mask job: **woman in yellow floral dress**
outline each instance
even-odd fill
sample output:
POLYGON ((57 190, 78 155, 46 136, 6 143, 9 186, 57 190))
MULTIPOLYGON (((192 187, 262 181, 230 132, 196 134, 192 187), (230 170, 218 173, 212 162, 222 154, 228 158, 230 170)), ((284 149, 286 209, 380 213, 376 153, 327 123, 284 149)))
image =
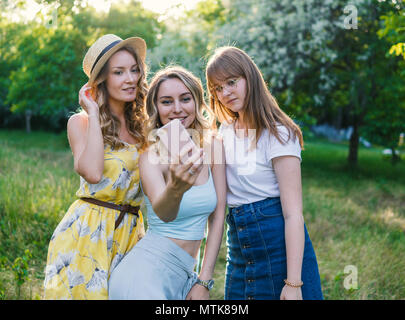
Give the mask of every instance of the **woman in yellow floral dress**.
POLYGON ((124 256, 144 234, 144 229, 142 213, 139 209, 142 199, 142 194, 139 182, 138 153, 145 145, 146 141, 143 131, 143 124, 146 119, 144 104, 147 91, 145 58, 146 52, 146 45, 143 39, 135 37, 124 40, 114 35, 109 34, 101 37, 90 47, 83 61, 83 70, 90 79, 79 91, 79 101, 84 110, 72 116, 68 122, 68 136, 74 159, 74 169, 80 176, 80 187, 76 194, 79 199, 73 203, 53 233, 49 246, 44 284, 44 299, 108 299, 108 279, 111 272, 124 256))

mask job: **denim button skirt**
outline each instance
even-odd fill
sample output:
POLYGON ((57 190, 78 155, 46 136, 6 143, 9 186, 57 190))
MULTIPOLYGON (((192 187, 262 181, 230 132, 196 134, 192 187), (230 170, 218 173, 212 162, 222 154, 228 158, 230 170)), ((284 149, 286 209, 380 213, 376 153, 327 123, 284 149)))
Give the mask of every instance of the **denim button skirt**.
MULTIPOLYGON (((225 300, 271 299, 279 300, 287 274, 286 252, 284 226, 284 219, 280 199, 276 197, 244 205, 234 208, 230 208, 226 220, 228 225, 227 242, 228 246, 225 285, 225 300)), ((301 278, 303 282, 302 293, 304 300, 314 299, 319 300, 323 299, 317 262, 314 250, 305 225, 305 244, 301 278)))

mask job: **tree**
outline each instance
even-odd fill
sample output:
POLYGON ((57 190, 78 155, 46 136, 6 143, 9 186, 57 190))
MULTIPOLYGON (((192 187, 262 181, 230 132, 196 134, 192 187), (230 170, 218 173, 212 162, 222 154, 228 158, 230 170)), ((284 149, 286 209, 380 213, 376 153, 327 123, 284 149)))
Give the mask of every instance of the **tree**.
POLYGON ((286 112, 306 125, 313 124, 314 117, 323 109, 326 95, 335 83, 335 76, 328 71, 338 55, 327 44, 333 39, 337 28, 341 28, 341 22, 336 14, 339 7, 339 1, 293 0, 236 0, 228 3, 227 22, 216 33, 212 40, 214 48, 221 45, 235 45, 246 51, 259 67, 270 90, 286 112))
MULTIPOLYGON (((259 66, 271 90, 287 113, 293 114, 300 119, 315 117, 319 119, 337 117, 353 127, 347 160, 352 166, 357 164, 360 130, 368 124, 366 120, 381 106, 375 103, 388 100, 385 95, 397 96, 400 87, 392 86, 390 93, 383 89, 382 83, 386 77, 395 78, 398 71, 398 64, 391 64, 392 68, 386 69, 387 59, 384 49, 388 42, 379 38, 377 33, 381 26, 380 16, 400 10, 392 1, 353 0, 348 7, 346 1, 286 0, 239 0, 232 2, 229 6, 228 22, 218 31, 216 41, 222 44, 234 43, 248 52, 259 66)), ((400 106, 394 103, 396 109, 400 106)), ((387 120, 379 119, 382 123, 387 120)))
POLYGON ((378 35, 382 38, 384 38, 392 44, 389 53, 398 56, 402 55, 405 60, 405 14, 404 7, 401 1, 396 4, 398 10, 394 12, 390 12, 387 14, 381 17, 384 23, 382 28, 378 31, 378 35))
MULTIPOLYGON (((378 32, 382 24, 381 16, 399 10, 390 2, 365 0, 361 0, 356 3, 356 8, 358 16, 358 28, 350 30, 341 30, 336 36, 331 46, 337 53, 337 58, 331 69, 336 75, 339 83, 344 84, 341 88, 346 95, 347 104, 344 108, 347 114, 348 121, 353 128, 349 145, 348 161, 350 165, 356 165, 358 160, 359 137, 362 131, 372 140, 380 142, 384 145, 392 145, 393 137, 375 129, 386 127, 388 131, 392 132, 397 130, 394 125, 395 119, 391 117, 402 108, 399 97, 403 96, 403 89, 391 81, 404 81, 399 76, 399 70, 398 59, 392 61, 386 54, 389 44, 386 40, 379 37, 378 32), (381 109, 392 110, 388 113, 381 113, 381 109), (387 90, 387 80, 390 84, 387 90), (371 133, 379 138, 374 138, 371 133)), ((332 98, 336 95, 331 93, 332 98)))
POLYGON ((207 55, 207 51, 211 49, 211 39, 210 35, 220 26, 225 23, 225 10, 220 0, 204 0, 197 3, 196 8, 183 12, 183 14, 177 17, 167 17, 163 22, 163 27, 156 47, 151 50, 149 57, 152 71, 155 71, 163 67, 174 64, 179 64, 191 71, 205 83, 204 61, 207 55))
POLYGON ((74 30, 67 30, 61 27, 56 29, 48 29, 42 26, 38 26, 23 36, 18 46, 18 51, 21 57, 19 69, 11 72, 10 78, 11 83, 8 89, 7 102, 12 105, 11 110, 15 112, 24 112, 27 118, 26 127, 30 132, 30 115, 37 115, 52 117, 55 126, 62 116, 63 119, 69 111, 75 108, 72 104, 77 103, 77 93, 80 88, 81 84, 85 82, 85 77, 81 69, 81 63, 86 44, 81 34, 74 30))
POLYGON ((126 6, 118 3, 113 3, 107 16, 101 22, 101 20, 97 23, 97 27, 101 29, 121 36, 122 38, 126 38, 136 36, 143 38, 147 44, 148 48, 153 48, 156 44, 156 35, 160 29, 160 25, 157 20, 158 18, 157 14, 149 11, 143 8, 140 2, 134 1, 130 1, 126 6))
POLYGON ((376 99, 375 104, 376 107, 364 117, 367 124, 363 129, 363 132, 366 138, 371 142, 385 147, 391 149, 391 159, 393 164, 400 160, 397 151, 399 144, 399 137, 401 133, 405 131, 405 98, 404 77, 399 74, 399 72, 395 75, 390 75, 385 78, 385 82, 380 84, 381 86, 380 93, 376 99))
MULTIPOLYGON (((123 38, 134 36, 139 36, 145 39, 149 48, 153 48, 160 27, 156 15, 143 9, 138 1, 116 3, 111 9, 109 13, 98 13, 91 7, 87 6, 87 0, 48 0, 41 2, 41 10, 35 13, 34 19, 30 21, 24 20, 18 23, 10 23, 2 14, 0 23, 13 27, 0 32, 2 45, 0 52, 7 59, 1 60, 0 82, 6 85, 0 89, 0 101, 15 114, 25 114, 27 131, 30 131, 32 116, 38 116, 48 123, 48 128, 58 129, 65 128, 66 120, 70 112, 75 111, 78 107, 77 98, 78 90, 87 80, 82 70, 82 61, 89 45, 102 35, 108 33, 114 33, 123 38), (15 30, 15 35, 10 32, 15 30)), ((26 8, 27 0, 18 0, 18 7, 13 7, 8 4, 4 7, 16 11, 26 8)))
POLYGON ((405 42, 405 11, 402 4, 398 2, 396 11, 392 11, 380 17, 383 23, 380 29, 377 33, 380 39, 387 44, 381 48, 385 51, 389 48, 388 54, 386 54, 385 67, 380 69, 384 74, 380 75, 377 79, 382 79, 384 83, 380 83, 382 94, 378 97, 376 102, 377 108, 367 116, 366 121, 368 124, 364 131, 369 140, 385 147, 391 149, 392 161, 395 164, 400 158, 397 154, 399 135, 405 131, 405 72, 405 42), (400 58, 396 58, 401 56, 404 58, 401 62, 400 58))
MULTIPOLYGON (((8 126, 19 120, 19 116, 13 115, 10 110, 10 105, 6 103, 8 91, 8 89, 11 83, 10 76, 11 73, 18 68, 19 64, 17 49, 17 44, 20 34, 24 32, 27 28, 27 26, 22 24, 12 23, 7 20, 5 16, 0 15, 0 120, 0 126, 8 126)), ((5 8, 5 3, 1 3, 5 8)))

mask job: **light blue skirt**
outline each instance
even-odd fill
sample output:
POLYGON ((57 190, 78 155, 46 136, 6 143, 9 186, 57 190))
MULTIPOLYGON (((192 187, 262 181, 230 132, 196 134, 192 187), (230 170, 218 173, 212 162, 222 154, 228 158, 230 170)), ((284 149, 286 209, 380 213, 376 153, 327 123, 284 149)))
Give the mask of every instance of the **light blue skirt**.
POLYGON ((112 272, 109 281, 109 300, 185 300, 186 296, 197 280, 197 275, 194 271, 196 260, 183 249, 166 237, 147 232, 146 234, 121 261, 112 272))

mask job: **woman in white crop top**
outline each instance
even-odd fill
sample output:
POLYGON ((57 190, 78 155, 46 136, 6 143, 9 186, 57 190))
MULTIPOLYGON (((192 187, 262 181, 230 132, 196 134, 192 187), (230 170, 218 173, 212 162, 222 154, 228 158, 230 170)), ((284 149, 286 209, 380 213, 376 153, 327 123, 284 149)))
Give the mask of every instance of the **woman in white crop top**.
MULTIPOLYGON (((200 80, 182 67, 169 67, 158 72, 151 81, 146 102, 149 118, 146 129, 150 142, 156 140, 156 129, 165 125, 173 120, 180 121, 183 126, 191 132, 195 143, 196 151, 191 156, 183 158, 177 162, 169 161, 162 156, 161 149, 153 148, 161 146, 159 140, 140 156, 139 162, 142 185, 148 210, 148 230, 137 246, 126 255, 111 275, 109 283, 109 299, 153 299, 157 300, 208 299, 213 283, 213 275, 215 264, 222 240, 226 202, 226 183, 224 162, 218 161, 214 165, 207 157, 214 153, 223 156, 223 143, 212 136, 212 120, 208 116, 212 114, 208 109, 203 99, 203 90, 200 80), (193 270, 207 223, 208 231, 201 271, 198 276, 193 270)), ((187 155, 190 147, 184 146, 179 152, 187 155)))
POLYGON ((228 225, 227 243, 228 249, 225 285, 225 299, 323 299, 318 268, 314 251, 304 223, 302 212, 302 199, 300 166, 303 141, 301 130, 280 108, 268 89, 258 68, 249 56, 243 51, 234 47, 223 47, 218 49, 210 59, 206 68, 207 84, 210 95, 210 105, 222 123, 221 129, 226 160, 227 198, 229 213, 226 218, 228 225))

